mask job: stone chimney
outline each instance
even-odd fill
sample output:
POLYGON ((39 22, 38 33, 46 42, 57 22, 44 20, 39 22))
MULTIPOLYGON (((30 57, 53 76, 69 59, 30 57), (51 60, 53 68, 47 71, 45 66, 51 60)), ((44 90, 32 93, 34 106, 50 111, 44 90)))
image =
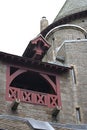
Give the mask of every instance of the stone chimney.
POLYGON ((47 21, 46 17, 42 17, 41 21, 40 22, 40 32, 44 30, 48 25, 48 19, 47 21))

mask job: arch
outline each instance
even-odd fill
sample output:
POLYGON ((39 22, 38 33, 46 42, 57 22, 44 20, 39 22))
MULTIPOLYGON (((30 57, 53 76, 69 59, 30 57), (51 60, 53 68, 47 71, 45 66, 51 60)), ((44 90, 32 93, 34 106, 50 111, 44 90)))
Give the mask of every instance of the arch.
POLYGON ((17 77, 19 75, 25 72, 28 72, 26 70, 22 70, 20 69, 18 70, 11 75, 10 78, 10 83, 11 83, 13 79, 17 77))
POLYGON ((20 73, 18 74, 20 75, 13 76, 14 78, 15 79, 11 78, 14 80, 11 80, 10 86, 17 87, 18 88, 30 90, 35 91, 42 92, 43 93, 56 94, 56 87, 54 86, 56 86, 52 80, 46 75, 38 73, 38 72, 29 71, 25 72, 27 71, 20 73))
POLYGON ((55 27, 48 32, 45 37, 47 39, 50 35, 59 30, 64 29, 73 29, 78 30, 82 32, 84 35, 86 39, 87 37, 87 31, 81 27, 77 25, 71 24, 65 24, 63 25, 62 25, 55 27))
POLYGON ((46 75, 42 74, 40 74, 44 79, 48 81, 52 88, 53 88, 55 92, 56 94, 56 86, 52 80, 46 75))

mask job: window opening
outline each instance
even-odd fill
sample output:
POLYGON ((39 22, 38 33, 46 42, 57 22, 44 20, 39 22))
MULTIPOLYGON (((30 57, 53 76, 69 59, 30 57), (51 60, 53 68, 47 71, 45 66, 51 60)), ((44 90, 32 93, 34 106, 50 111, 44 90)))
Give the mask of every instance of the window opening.
POLYGON ((77 107, 76 110, 76 115, 77 123, 80 123, 81 121, 81 116, 80 107, 77 107))
POLYGON ((77 38, 77 40, 80 40, 82 38, 77 38))
POLYGON ((85 22, 85 20, 82 20, 82 22, 85 22))
POLYGON ((74 67, 72 65, 72 73, 73 81, 76 85, 77 80, 76 82, 76 76, 74 67))
MULTIPOLYGON (((23 89, 34 91, 40 92, 44 93, 55 94, 55 93, 51 86, 46 80, 46 79, 43 78, 39 73, 31 71, 27 72, 21 74, 14 79, 10 85, 11 86, 23 89)), ((54 79, 51 75, 51 79, 54 80, 54 79)))

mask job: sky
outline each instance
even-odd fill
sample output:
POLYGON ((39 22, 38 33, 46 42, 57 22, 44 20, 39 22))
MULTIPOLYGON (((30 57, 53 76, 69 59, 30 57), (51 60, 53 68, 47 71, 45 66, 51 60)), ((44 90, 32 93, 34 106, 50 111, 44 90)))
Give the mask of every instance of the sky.
POLYGON ((40 21, 43 16, 45 16, 49 22, 49 24, 51 24, 56 16, 63 5, 65 1, 66 0, 0 0, 0 51, 4 52, 21 56, 26 48, 30 40, 31 40, 37 36, 40 32, 40 21))

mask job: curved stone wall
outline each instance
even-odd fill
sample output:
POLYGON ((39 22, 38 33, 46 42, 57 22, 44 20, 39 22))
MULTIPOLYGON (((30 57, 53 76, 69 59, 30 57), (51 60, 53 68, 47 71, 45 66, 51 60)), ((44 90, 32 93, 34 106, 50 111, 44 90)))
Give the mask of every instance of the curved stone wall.
POLYGON ((79 26, 72 24, 66 24, 64 25, 58 26, 54 28, 48 32, 45 38, 46 38, 46 39, 49 43, 50 45, 51 43, 51 46, 47 54, 44 58, 43 60, 46 61, 54 61, 56 57, 55 57, 57 53, 56 51, 58 48, 59 47, 60 47, 63 42, 67 40, 78 40, 87 38, 87 34, 86 30, 79 26))

